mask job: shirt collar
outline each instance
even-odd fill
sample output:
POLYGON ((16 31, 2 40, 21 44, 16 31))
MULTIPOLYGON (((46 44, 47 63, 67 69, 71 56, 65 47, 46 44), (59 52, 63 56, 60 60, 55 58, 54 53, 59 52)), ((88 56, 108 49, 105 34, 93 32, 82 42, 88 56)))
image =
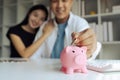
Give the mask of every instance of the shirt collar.
POLYGON ((71 11, 70 14, 68 21, 68 25, 70 25, 72 22, 73 13, 71 11))

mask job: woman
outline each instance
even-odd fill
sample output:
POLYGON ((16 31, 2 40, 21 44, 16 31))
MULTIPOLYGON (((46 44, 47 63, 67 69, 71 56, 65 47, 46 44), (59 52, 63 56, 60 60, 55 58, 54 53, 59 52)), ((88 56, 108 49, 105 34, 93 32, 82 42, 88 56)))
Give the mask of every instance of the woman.
POLYGON ((36 5, 33 5, 35 6, 31 7, 26 16, 24 20, 19 24, 15 26, 11 27, 10 28, 7 33, 7 36, 10 41, 10 47, 11 53, 10 57, 15 58, 15 57, 20 58, 27 58, 31 57, 34 53, 44 41, 49 35, 52 31, 53 26, 52 21, 50 21, 46 24, 44 30, 43 28, 43 33, 41 37, 36 41, 33 43, 34 38, 39 27, 40 26, 42 25, 45 20, 47 20, 48 16, 48 12, 46 7, 44 5, 40 4, 36 5))

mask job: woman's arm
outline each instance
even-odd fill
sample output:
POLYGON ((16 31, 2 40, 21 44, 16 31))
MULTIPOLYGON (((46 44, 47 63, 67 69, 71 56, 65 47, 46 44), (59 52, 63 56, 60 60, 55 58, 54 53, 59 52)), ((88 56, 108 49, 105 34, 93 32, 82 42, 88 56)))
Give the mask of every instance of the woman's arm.
POLYGON ((50 34, 52 31, 54 27, 53 23, 51 22, 50 22, 46 24, 43 30, 43 34, 39 37, 41 38, 37 38, 39 39, 37 40, 32 44, 28 47, 25 47, 25 46, 20 37, 14 34, 10 34, 10 38, 11 38, 13 44, 20 55, 24 58, 28 58, 34 54, 34 53, 40 46, 50 34))

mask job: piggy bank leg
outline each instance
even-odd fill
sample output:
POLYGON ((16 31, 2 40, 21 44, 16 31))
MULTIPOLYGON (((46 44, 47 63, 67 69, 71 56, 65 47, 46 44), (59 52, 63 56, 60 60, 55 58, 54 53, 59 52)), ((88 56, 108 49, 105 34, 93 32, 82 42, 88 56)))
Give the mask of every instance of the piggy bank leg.
POLYGON ((88 71, 86 67, 83 67, 82 70, 83 73, 87 73, 88 71))
POLYGON ((60 70, 64 72, 66 71, 66 68, 62 66, 60 70))
POLYGON ((69 74, 73 74, 74 70, 71 68, 66 68, 66 72, 64 73, 69 74))
POLYGON ((80 70, 82 69, 76 69, 75 72, 79 72, 78 73, 83 71, 80 70))

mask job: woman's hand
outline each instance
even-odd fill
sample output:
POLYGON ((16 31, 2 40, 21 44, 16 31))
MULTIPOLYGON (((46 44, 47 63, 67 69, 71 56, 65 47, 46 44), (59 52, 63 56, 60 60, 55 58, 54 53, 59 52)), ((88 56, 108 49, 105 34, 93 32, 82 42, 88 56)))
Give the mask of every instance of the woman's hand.
POLYGON ((80 47, 82 46, 86 46, 87 48, 87 56, 88 58, 91 57, 92 53, 96 50, 97 44, 96 36, 92 28, 89 28, 79 33, 77 33, 73 32, 72 34, 73 44, 80 47))
POLYGON ((54 25, 53 20, 49 20, 45 25, 45 27, 43 29, 43 34, 49 35, 53 30, 54 29, 54 25))

